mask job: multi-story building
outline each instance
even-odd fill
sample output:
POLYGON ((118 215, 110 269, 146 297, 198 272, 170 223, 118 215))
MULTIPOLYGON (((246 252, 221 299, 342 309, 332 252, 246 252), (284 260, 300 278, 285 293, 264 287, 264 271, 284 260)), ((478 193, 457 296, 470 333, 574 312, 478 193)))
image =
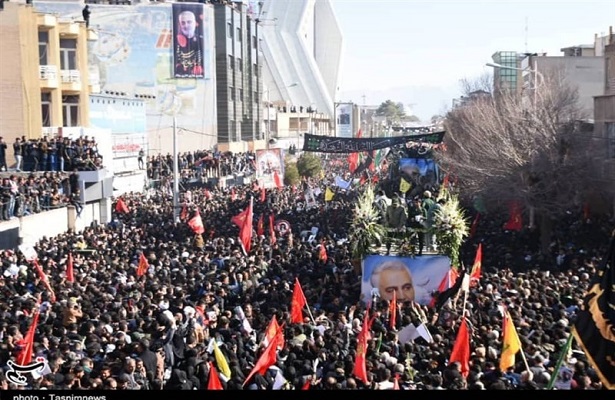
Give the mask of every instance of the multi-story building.
MULTIPOLYGON (((15 138, 23 136, 29 139, 37 139, 42 137, 47 127, 72 128, 87 127, 89 122, 89 92, 98 90, 97 82, 89 80, 88 59, 88 40, 94 40, 95 36, 85 26, 83 22, 38 12, 30 4, 6 2, 0 14, 0 45, 3 55, 0 59, 0 131, 6 142, 12 144, 15 138)), ((13 151, 6 152, 9 164, 14 163, 13 151)))
POLYGON ((578 95, 578 104, 585 114, 585 118, 589 118, 593 115, 594 105, 593 97, 602 93, 603 89, 604 69, 604 56, 594 56, 595 52, 582 51, 576 53, 586 55, 566 56, 528 55, 521 62, 523 81, 522 87, 529 88, 532 95, 539 95, 545 79, 557 79, 577 89, 578 95))
POLYGON ((264 99, 278 107, 313 108, 330 118, 330 129, 334 127, 335 104, 338 87, 342 50, 342 34, 336 19, 330 0, 264 0, 260 8, 256 11, 262 37, 262 49, 264 57, 263 70, 264 99))
POLYGON ((217 138, 219 147, 225 147, 226 143, 231 143, 230 147, 242 147, 231 145, 239 142, 253 143, 258 139, 257 147, 265 145, 265 139, 261 124, 262 118, 262 87, 260 70, 261 58, 258 24, 253 20, 251 11, 247 4, 240 2, 220 3, 214 5, 216 56, 217 118, 217 138))
POLYGON ((520 92, 523 84, 521 70, 521 55, 515 51, 498 51, 492 55, 492 59, 499 67, 494 68, 494 92, 496 96, 506 91, 511 91, 520 92))
POLYGON ((594 97, 594 135, 599 143, 597 146, 598 150, 596 154, 600 161, 596 164, 602 166, 602 170, 598 172, 601 177, 610 183, 610 187, 615 187, 615 34, 610 26, 609 39, 608 44, 605 45, 604 56, 603 93, 594 97))

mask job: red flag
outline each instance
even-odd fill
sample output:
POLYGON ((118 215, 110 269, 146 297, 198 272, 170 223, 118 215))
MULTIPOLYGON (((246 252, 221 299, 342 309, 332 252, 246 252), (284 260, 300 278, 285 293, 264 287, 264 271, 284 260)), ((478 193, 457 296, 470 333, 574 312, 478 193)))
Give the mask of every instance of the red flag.
POLYGON ((54 303, 56 298, 55 293, 52 288, 49 281, 47 276, 40 265, 39 264, 37 259, 33 259, 32 262, 39 277, 39 278, 50 293, 50 300, 53 304, 54 303))
POLYGON ((307 303, 306 299, 300 284, 298 278, 296 278, 291 302, 291 323, 303 323, 303 314, 302 309, 307 303))
POLYGON ((257 226, 257 235, 260 236, 264 235, 264 214, 261 214, 258 221, 257 226))
POLYGON ((450 175, 446 174, 445 175, 442 182, 442 188, 448 188, 449 184, 449 176, 450 175))
POLYGON ((143 275, 148 271, 149 265, 148 261, 143 252, 141 252, 139 257, 139 261, 136 275, 139 277, 143 275))
POLYGON ((23 341, 24 345, 17 356, 17 364, 21 366, 26 366, 30 364, 32 360, 32 354, 34 350, 34 340, 39 318, 39 309, 37 308, 34 313, 32 322, 28 331, 25 336, 23 341))
POLYGON ((204 225, 199 211, 198 208, 195 214, 188 222, 189 227, 192 229, 195 234, 201 234, 205 232, 204 225))
POLYGON ((182 208, 182 210, 180 214, 180 218, 181 220, 185 220, 187 218, 188 214, 187 206, 184 204, 182 208))
POLYGON ((477 213, 473 222, 472 223, 469 234, 470 238, 474 237, 474 236, 476 232, 480 217, 480 213, 477 213))
POLYGON ((130 212, 128 207, 124 201, 123 198, 120 197, 117 201, 115 209, 116 212, 126 214, 130 212))
POLYGON ((283 188, 283 184, 282 180, 277 171, 274 171, 273 174, 274 183, 278 189, 282 189, 283 188))
POLYGON ((311 382, 308 378, 302 387, 302 390, 309 390, 311 385, 311 382))
POLYGON ((369 333, 369 327, 368 314, 367 311, 363 321, 362 328, 358 335, 357 340, 357 345, 354 368, 353 369, 353 374, 365 384, 369 384, 367 373, 366 363, 367 345, 369 333))
POLYGON ((69 282, 74 282, 74 263, 72 253, 69 252, 67 260, 66 275, 66 280, 69 282))
POLYGON ((266 202, 266 190, 263 186, 261 189, 260 196, 260 202, 262 202, 262 203, 266 202))
POLYGON ((245 209, 245 210, 236 215, 231 218, 231 221, 240 228, 243 226, 246 219, 247 218, 248 208, 245 209))
POLYGON ((355 171, 358 165, 358 161, 359 153, 355 152, 353 153, 352 153, 348 156, 347 160, 349 164, 349 170, 352 174, 355 171))
POLYGON ((253 200, 251 197, 250 203, 244 212, 245 214, 243 218, 242 224, 240 226, 239 238, 242 245, 243 249, 246 254, 250 252, 253 227, 253 200))
POLYGON ((478 247, 476 252, 475 259, 471 272, 470 279, 470 283, 471 285, 475 285, 477 284, 481 277, 482 265, 482 243, 479 243, 478 247))
POLYGON ((207 386, 207 390, 223 390, 223 387, 219 378, 217 369, 215 367, 213 363, 214 362, 209 361, 209 365, 210 369, 209 374, 209 378, 207 386))
POLYGON ((282 348, 284 345, 284 340, 283 331, 281 327, 278 323, 275 315, 274 314, 265 332, 265 335, 263 339, 263 343, 267 346, 271 341, 276 340, 276 348, 282 348))
POLYGON ((362 138, 362 128, 359 128, 359 129, 356 135, 356 138, 362 138))
POLYGON ((461 364, 461 372, 464 377, 467 377, 469 372, 470 348, 470 337, 468 328, 467 323, 465 317, 462 317, 462 319, 456 339, 452 351, 450 358, 449 363, 458 362, 461 364))
POLYGON ((231 188, 231 201, 235 201, 237 198, 236 191, 235 193, 235 188, 233 188, 235 187, 231 188))
POLYGON ((394 381, 393 390, 400 390, 399 381, 399 375, 397 372, 394 377, 394 381))
POLYGON ((521 205, 517 202, 512 202, 510 206, 510 214, 508 222, 504 226, 504 230, 512 230, 519 231, 523 228, 522 216, 521 205))
POLYGON ((324 263, 326 263, 328 259, 328 255, 324 241, 323 239, 320 244, 319 256, 319 260, 320 260, 324 263))
POLYGON ((272 213, 269 217, 269 223, 270 237, 270 241, 271 245, 274 245, 276 243, 277 239, 276 240, 275 229, 274 216, 272 213))
MULTIPOLYGON (((269 367, 276 363, 277 359, 277 348, 276 343, 278 342, 277 337, 270 342, 261 355, 258 360, 256 364, 247 377, 243 384, 244 386, 252 377, 252 376, 258 372, 259 374, 264 375, 269 367)), ((282 334, 279 331, 276 336, 282 334)))
POLYGON ((397 310, 397 306, 396 291, 394 291, 393 294, 392 300, 390 301, 389 308, 389 315, 390 327, 391 329, 395 329, 396 323, 397 310))

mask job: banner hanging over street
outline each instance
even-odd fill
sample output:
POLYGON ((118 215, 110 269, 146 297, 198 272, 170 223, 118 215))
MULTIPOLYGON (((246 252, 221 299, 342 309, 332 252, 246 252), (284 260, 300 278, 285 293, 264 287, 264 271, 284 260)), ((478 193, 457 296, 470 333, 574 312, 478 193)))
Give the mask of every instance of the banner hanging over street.
POLYGON ((378 138, 345 138, 333 137, 309 134, 305 134, 303 151, 310 152, 335 153, 348 153, 370 151, 394 146, 410 142, 437 144, 442 142, 446 131, 442 131, 425 134, 378 138))

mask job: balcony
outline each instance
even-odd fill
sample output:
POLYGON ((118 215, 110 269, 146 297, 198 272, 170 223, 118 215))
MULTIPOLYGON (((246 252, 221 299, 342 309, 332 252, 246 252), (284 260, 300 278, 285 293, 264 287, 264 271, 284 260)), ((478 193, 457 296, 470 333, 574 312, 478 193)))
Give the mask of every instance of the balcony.
POLYGON ((43 28, 50 29, 56 27, 57 23, 57 19, 55 16, 47 14, 43 14, 45 15, 38 15, 37 18, 37 24, 39 28, 43 28))
POLYGON ((58 88, 58 80, 57 67, 54 65, 39 65, 39 74, 40 84, 41 88, 52 89, 58 88))
POLYGON ((61 75, 62 87, 62 91, 75 91, 77 92, 82 90, 81 79, 81 75, 79 70, 61 70, 60 75, 61 75))
POLYGON ((80 23, 76 22, 64 22, 60 24, 60 30, 59 30, 61 38, 76 38, 79 36, 80 28, 80 23))

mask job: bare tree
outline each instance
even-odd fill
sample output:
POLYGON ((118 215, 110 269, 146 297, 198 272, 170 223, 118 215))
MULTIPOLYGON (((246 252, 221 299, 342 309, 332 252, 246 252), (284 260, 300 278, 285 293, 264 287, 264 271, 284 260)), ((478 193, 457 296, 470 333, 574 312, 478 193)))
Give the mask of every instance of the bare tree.
POLYGON ((477 78, 473 79, 464 78, 460 80, 460 84, 461 92, 464 96, 467 96, 474 92, 481 91, 489 93, 493 93, 493 75, 489 73, 485 73, 477 78))
POLYGON ((580 210, 584 194, 596 189, 587 177, 591 172, 591 164, 588 160, 588 142, 578 130, 579 122, 584 116, 577 104, 577 90, 568 85, 556 71, 545 76, 536 96, 530 95, 528 99, 511 92, 504 92, 495 97, 480 96, 448 113, 445 123, 447 134, 445 139, 446 151, 439 152, 436 156, 443 169, 454 174, 459 180, 464 191, 461 195, 468 198, 479 195, 493 208, 503 209, 511 201, 518 201, 527 211, 532 210, 539 219, 541 232, 548 240, 552 220, 566 211, 575 208, 580 210))

